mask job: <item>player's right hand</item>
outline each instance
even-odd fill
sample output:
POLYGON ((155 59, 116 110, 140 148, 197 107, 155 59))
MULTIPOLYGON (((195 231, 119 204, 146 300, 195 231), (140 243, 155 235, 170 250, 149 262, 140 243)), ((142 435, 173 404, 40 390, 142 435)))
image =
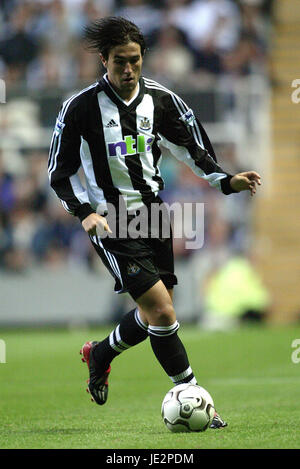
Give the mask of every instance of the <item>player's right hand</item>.
POLYGON ((97 235, 99 236, 103 235, 104 232, 112 233, 107 222, 106 218, 96 213, 92 213, 86 217, 82 222, 82 225, 85 231, 91 236, 97 235))

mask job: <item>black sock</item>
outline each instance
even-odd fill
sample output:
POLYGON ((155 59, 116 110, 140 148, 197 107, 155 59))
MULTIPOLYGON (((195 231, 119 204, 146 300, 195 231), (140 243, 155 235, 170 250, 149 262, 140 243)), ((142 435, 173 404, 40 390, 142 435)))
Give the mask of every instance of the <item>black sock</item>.
POLYGON ((154 353, 159 362, 167 374, 175 385, 185 383, 198 384, 190 366, 185 348, 178 336, 177 331, 179 327, 179 323, 176 321, 172 326, 149 326, 148 329, 151 345, 154 353))
POLYGON ((124 315, 119 324, 111 333, 110 335, 96 346, 93 351, 93 356, 97 364, 97 370, 99 367, 99 372, 106 370, 113 359, 114 358, 125 350, 145 340, 148 336, 148 326, 144 324, 140 317, 138 308, 136 308, 124 315))

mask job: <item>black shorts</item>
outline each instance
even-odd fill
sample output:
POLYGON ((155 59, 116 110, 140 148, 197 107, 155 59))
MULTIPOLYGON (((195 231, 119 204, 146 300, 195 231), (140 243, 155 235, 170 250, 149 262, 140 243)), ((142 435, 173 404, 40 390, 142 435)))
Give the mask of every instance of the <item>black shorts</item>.
POLYGON ((174 273, 174 259, 173 252, 172 231, 170 227, 170 236, 144 237, 133 239, 129 237, 124 238, 112 237, 101 238, 98 236, 91 237, 92 244, 105 265, 115 280, 115 292, 120 293, 128 292, 135 301, 138 298, 161 279, 167 289, 172 289, 177 283, 177 278, 174 273))

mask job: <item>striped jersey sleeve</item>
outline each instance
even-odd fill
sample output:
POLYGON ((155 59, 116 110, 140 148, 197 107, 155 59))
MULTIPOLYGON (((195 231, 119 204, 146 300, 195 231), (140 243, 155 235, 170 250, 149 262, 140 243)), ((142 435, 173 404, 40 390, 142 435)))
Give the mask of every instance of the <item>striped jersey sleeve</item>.
POLYGON ((152 80, 146 79, 146 86, 152 89, 156 89, 165 93, 161 95, 163 106, 163 114, 162 125, 160 129, 160 137, 159 146, 162 153, 170 153, 178 159, 186 164, 200 177, 208 181, 211 186, 217 188, 225 194, 230 194, 235 192, 230 185, 230 180, 232 176, 221 168, 218 163, 211 143, 203 127, 194 113, 179 96, 162 86, 152 80))
POLYGON ((64 102, 57 118, 52 138, 49 155, 48 164, 48 173, 51 187, 52 187, 61 201, 65 210, 74 215, 79 217, 81 221, 87 216, 94 211, 90 205, 88 195, 86 190, 83 186, 79 177, 78 172, 81 166, 80 151, 81 144, 80 133, 77 128, 75 110, 76 112, 75 100, 71 98, 64 102))

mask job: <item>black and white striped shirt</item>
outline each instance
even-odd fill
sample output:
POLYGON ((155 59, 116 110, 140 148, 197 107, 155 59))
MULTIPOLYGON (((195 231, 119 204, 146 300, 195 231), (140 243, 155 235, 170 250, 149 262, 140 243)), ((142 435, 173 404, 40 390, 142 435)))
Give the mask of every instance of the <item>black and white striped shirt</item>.
POLYGON ((121 196, 124 200, 128 210, 136 210, 144 204, 149 204, 164 186, 159 167, 162 155, 171 154, 188 165, 196 174, 227 195, 233 192, 229 183, 231 176, 217 164, 214 150, 203 128, 191 109, 174 93, 151 79, 140 77, 137 95, 129 102, 123 101, 115 92, 105 75, 102 79, 74 95, 64 102, 58 115, 51 143, 48 166, 50 183, 66 210, 82 220, 91 213, 96 211, 99 206, 103 209, 108 202, 117 205, 121 196), (82 167, 85 181, 81 181, 77 171, 82 167))

